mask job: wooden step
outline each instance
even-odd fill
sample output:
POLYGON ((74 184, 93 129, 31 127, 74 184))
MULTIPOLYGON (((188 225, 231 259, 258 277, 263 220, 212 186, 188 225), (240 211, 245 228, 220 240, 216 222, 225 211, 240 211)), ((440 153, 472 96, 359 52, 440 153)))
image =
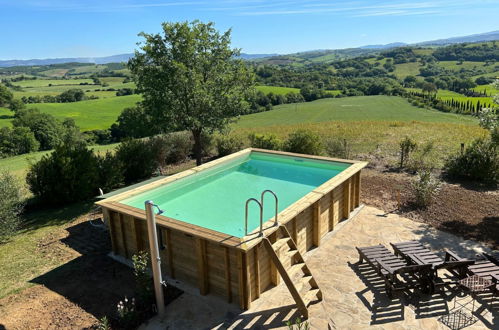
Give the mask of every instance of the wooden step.
POLYGON ((264 238, 264 245, 267 250, 272 261, 282 278, 296 303, 299 310, 303 317, 308 318, 308 311, 307 306, 312 302, 318 302, 322 300, 322 293, 304 260, 295 243, 292 239, 288 231, 283 225, 279 229, 282 237, 272 244, 268 238, 264 238), (282 249, 285 243, 289 246, 287 250, 282 249))
POLYGON ((311 303, 315 302, 319 302, 322 301, 322 293, 320 289, 318 288, 310 290, 309 290, 305 295, 303 299, 307 308, 311 303))
POLYGON ((290 237, 284 237, 279 239, 274 243, 272 245, 273 249, 276 251, 280 249, 283 245, 288 243, 291 239, 290 237))

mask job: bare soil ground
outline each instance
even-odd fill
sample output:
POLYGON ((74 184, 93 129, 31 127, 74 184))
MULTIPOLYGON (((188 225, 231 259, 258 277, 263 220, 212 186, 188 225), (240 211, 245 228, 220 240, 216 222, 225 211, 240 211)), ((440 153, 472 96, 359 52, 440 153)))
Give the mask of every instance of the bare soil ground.
POLYGON ((363 172, 361 199, 363 203, 379 208, 387 212, 392 212, 414 220, 430 224, 437 229, 453 233, 464 238, 480 241, 485 243, 494 249, 499 249, 499 191, 474 184, 468 183, 461 184, 443 183, 434 203, 426 209, 418 209, 412 206, 410 183, 414 177, 405 173, 383 172, 378 169, 367 169, 363 172))
POLYGON ((125 295, 132 296, 134 288, 134 281, 131 269, 113 260, 106 255, 111 250, 107 231, 91 226, 86 220, 86 215, 71 223, 65 228, 52 232, 37 243, 43 258, 58 258, 66 263, 30 281, 36 285, 20 292, 6 297, 0 300, 0 328, 13 329, 84 329, 91 328, 97 324, 99 318, 115 314, 117 304, 125 295))

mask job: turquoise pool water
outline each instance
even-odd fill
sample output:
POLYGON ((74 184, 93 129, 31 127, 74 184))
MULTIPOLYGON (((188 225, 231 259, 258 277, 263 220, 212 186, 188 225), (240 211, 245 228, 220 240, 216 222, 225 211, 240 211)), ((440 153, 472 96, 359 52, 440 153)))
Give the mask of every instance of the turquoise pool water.
MULTIPOLYGON (((245 236, 244 224, 246 200, 253 197, 259 200, 262 191, 268 189, 274 191, 279 199, 279 212, 283 210, 320 185, 338 174, 351 164, 314 160, 298 157, 294 157, 256 152, 251 152, 248 156, 244 156, 189 176, 172 183, 161 186, 120 201, 124 204, 143 209, 145 200, 151 200, 161 208, 166 216, 234 236, 241 237, 245 236)), ((249 208, 248 227, 248 233, 259 227, 259 212, 256 203, 251 203, 249 208)), ((264 222, 274 216, 275 210, 274 197, 270 194, 265 194, 264 222)))

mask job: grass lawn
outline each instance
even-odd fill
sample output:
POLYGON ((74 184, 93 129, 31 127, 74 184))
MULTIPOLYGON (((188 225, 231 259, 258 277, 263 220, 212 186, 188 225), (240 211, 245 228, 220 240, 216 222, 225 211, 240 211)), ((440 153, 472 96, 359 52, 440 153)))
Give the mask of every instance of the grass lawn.
POLYGON ((68 261, 69 260, 62 260, 56 255, 46 255, 42 246, 39 244, 42 239, 60 229, 67 223, 79 216, 90 210, 92 204, 88 202, 78 204, 61 206, 57 209, 38 211, 28 214, 22 228, 11 240, 4 244, 0 245, 0 283, 0 298, 4 297, 34 285, 30 280, 68 261))

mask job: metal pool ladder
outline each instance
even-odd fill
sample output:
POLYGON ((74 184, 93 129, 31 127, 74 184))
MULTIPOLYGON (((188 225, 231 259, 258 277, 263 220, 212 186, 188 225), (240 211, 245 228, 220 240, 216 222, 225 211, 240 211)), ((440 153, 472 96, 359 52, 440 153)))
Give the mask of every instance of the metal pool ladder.
POLYGON ((275 214, 274 225, 278 225, 278 198, 276 194, 271 190, 267 189, 262 192, 260 197, 260 201, 254 198, 250 198, 246 201, 245 208, 245 235, 248 235, 248 206, 252 201, 256 203, 257 203, 258 206, 260 211, 260 227, 259 236, 263 236, 263 220, 264 202, 264 198, 266 193, 270 193, 274 196, 275 200, 275 214))

